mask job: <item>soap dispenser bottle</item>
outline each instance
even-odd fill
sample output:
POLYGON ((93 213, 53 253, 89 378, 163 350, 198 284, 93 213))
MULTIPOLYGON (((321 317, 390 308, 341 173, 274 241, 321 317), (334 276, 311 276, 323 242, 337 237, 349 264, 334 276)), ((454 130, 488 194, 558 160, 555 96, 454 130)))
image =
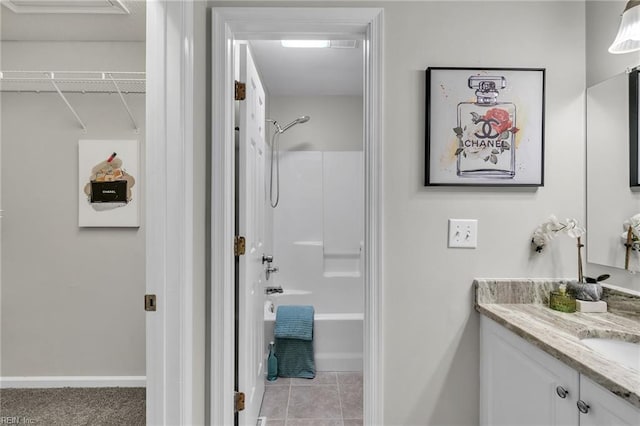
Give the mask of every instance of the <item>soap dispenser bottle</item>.
POLYGON ((278 363, 274 348, 274 342, 272 341, 269 345, 269 353, 267 361, 267 381, 275 381, 277 378, 278 367, 278 363))
POLYGON ((516 172, 515 155, 515 134, 518 130, 516 126, 516 107, 514 103, 498 101, 499 91, 506 88, 506 78, 502 76, 481 76, 477 75, 468 77, 468 87, 475 90, 476 102, 462 102, 458 104, 457 119, 457 126, 454 130, 459 143, 455 154, 457 158, 457 175, 461 177, 470 177, 513 178, 516 172))

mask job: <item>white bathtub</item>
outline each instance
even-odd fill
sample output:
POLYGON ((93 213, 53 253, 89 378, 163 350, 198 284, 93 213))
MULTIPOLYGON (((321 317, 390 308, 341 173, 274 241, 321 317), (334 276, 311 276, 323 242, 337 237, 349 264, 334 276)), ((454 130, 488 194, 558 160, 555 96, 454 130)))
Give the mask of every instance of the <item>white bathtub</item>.
MULTIPOLYGON (((314 350, 316 367, 316 371, 363 371, 363 323, 364 315, 360 313, 316 313, 314 317, 314 350)), ((267 347, 270 341, 274 341, 274 334, 275 314, 265 308, 265 340, 267 347)), ((286 304, 279 300, 278 304, 286 304)))

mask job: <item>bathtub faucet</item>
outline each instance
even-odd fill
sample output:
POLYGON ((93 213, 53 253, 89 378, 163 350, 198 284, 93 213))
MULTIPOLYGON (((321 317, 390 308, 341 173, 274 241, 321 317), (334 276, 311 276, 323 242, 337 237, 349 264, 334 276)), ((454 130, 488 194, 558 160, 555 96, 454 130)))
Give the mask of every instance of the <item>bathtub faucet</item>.
POLYGON ((266 286, 265 289, 265 293, 268 295, 270 295, 278 293, 283 293, 283 288, 280 286, 266 286))
POLYGON ((279 269, 280 268, 271 266, 271 263, 268 263, 267 267, 265 269, 266 280, 269 280, 271 274, 277 272, 278 272, 279 269))

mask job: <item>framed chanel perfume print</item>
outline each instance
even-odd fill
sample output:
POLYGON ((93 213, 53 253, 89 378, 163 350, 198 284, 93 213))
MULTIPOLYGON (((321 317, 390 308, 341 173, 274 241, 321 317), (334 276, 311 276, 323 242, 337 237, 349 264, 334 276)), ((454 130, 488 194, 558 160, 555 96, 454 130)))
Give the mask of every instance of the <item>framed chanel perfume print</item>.
POLYGON ((431 67, 426 70, 427 83, 426 106, 425 186, 450 186, 544 186, 544 126, 545 70, 536 68, 456 68, 431 67))

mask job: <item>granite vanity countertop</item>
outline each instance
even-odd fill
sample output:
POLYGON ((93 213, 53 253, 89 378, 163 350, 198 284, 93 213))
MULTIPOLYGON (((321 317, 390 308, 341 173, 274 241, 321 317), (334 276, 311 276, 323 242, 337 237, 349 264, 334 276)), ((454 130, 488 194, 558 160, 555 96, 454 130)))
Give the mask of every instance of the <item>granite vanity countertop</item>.
POLYGON ((539 280, 479 280, 474 281, 476 296, 475 302, 477 311, 495 321, 544 351, 585 375, 633 405, 640 408, 640 372, 609 360, 581 343, 580 338, 592 337, 613 338, 640 343, 640 296, 605 288, 603 299, 609 303, 609 313, 563 313, 548 308, 548 294, 563 281, 539 280))

